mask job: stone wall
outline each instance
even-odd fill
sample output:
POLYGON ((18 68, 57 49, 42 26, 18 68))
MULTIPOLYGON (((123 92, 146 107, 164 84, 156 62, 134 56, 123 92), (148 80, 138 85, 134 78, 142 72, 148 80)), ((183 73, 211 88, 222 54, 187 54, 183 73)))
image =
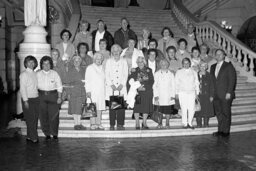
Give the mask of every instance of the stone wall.
POLYGON ((6 49, 5 39, 6 35, 5 30, 6 26, 5 28, 6 23, 5 10, 4 3, 3 5, 0 1, 0 14, 2 17, 2 21, 0 29, 0 75, 3 81, 4 87, 5 88, 4 91, 7 92, 7 88, 6 73, 6 56, 5 47, 6 49))

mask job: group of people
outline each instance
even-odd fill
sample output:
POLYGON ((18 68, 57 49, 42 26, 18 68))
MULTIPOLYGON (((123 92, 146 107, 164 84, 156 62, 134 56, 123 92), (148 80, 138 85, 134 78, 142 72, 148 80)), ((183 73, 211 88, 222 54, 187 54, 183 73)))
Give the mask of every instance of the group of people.
MULTIPOLYGON (((121 18, 121 28, 115 32, 114 37, 106 30, 106 26, 103 20, 97 21, 97 30, 90 32, 90 23, 84 20, 80 21, 79 31, 76 35, 73 43, 69 40, 72 36, 70 31, 65 29, 60 34, 62 41, 53 48, 50 56, 44 56, 40 61, 40 71, 34 71, 38 64, 35 57, 29 56, 25 58, 24 65, 26 69, 20 76, 20 89, 22 100, 22 105, 27 125, 27 141, 38 142, 37 127, 39 116, 42 130, 48 140, 53 139, 58 141, 59 113, 60 105, 65 100, 69 101, 68 113, 74 117, 74 130, 85 130, 86 128, 81 121, 84 103, 92 102, 96 104, 97 116, 90 118, 90 130, 105 130, 101 123, 102 111, 106 110, 111 95, 122 96, 126 103, 126 108, 133 110, 136 129, 150 129, 147 125, 147 118, 156 110, 165 116, 166 120, 164 127, 161 120, 156 127, 170 129, 169 118, 180 109, 181 113, 183 128, 194 129, 192 118, 196 117, 197 127, 209 127, 209 117, 217 116, 218 122, 218 132, 214 133, 215 136, 228 136, 230 131, 231 117, 231 107, 236 81, 236 72, 231 63, 225 61, 225 51, 221 49, 216 50, 213 58, 209 54, 210 48, 201 42, 195 33, 193 24, 189 24, 187 36, 176 41, 169 27, 164 27, 161 33, 162 37, 159 41, 155 40, 147 28, 143 28, 141 38, 137 38, 135 32, 131 30, 127 18, 121 18), (196 102, 200 103, 201 109, 196 111, 196 102), (142 115, 142 124, 140 124, 140 115, 142 115)), ((110 130, 125 130, 125 108, 115 109, 109 108, 110 130)))

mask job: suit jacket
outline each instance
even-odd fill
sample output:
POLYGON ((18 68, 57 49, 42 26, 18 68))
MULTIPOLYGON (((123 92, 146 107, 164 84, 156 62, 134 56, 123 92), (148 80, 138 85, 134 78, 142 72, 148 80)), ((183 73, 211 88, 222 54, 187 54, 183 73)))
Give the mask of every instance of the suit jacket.
MULTIPOLYGON (((105 31, 105 32, 103 36, 103 38, 107 40, 107 45, 106 49, 110 51, 111 50, 111 46, 114 44, 114 40, 112 35, 111 34, 111 33, 106 30, 105 31)), ((92 50, 95 51, 95 39, 97 31, 98 30, 95 30, 91 33, 92 37, 92 50)))
MULTIPOLYGON (((118 29, 114 34, 114 42, 119 45, 120 45, 123 50, 125 48, 128 47, 128 42, 125 41, 124 32, 123 34, 122 28, 118 29)), ((132 38, 133 39, 137 42, 137 36, 133 30, 129 29, 127 30, 128 32, 128 39, 132 38)), ((136 45, 135 46, 136 48, 136 45)))
POLYGON ((214 87, 215 90, 214 97, 215 98, 225 99, 226 94, 229 93, 231 94, 231 99, 234 99, 235 97, 236 76, 236 72, 232 64, 224 61, 219 71, 217 78, 216 79, 215 72, 215 71, 217 63, 213 64, 211 67, 210 73, 213 77, 214 87))

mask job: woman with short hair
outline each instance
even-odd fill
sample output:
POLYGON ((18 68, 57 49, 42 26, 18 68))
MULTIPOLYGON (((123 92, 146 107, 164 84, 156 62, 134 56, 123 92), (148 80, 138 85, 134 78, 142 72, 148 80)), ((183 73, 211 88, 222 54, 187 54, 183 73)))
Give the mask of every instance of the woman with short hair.
MULTIPOLYGON (((120 56, 121 52, 121 48, 118 44, 114 44, 111 48, 111 58, 107 60, 106 65, 105 71, 106 79, 106 100, 110 100, 109 96, 116 95, 120 95, 124 97, 124 100, 126 100, 127 92, 126 86, 128 75, 128 68, 127 61, 121 57, 120 56)), ((116 119, 117 121, 117 129, 119 130, 123 130, 124 128, 125 113, 125 109, 120 109, 112 110, 110 106, 109 112, 110 118, 110 130, 114 130, 115 122, 116 119)))
POLYGON ((39 114, 41 126, 42 130, 46 137, 46 140, 50 140, 52 135, 54 140, 58 140, 59 117, 59 111, 60 105, 62 101, 61 97, 63 88, 62 85, 61 79, 59 75, 56 71, 53 70, 53 62, 50 56, 45 56, 41 58, 40 63, 40 67, 41 69, 37 74, 38 87, 40 104, 39 105, 39 114))
MULTIPOLYGON (((170 128, 169 123, 169 121, 171 114, 174 114, 175 94, 175 81, 174 74, 168 69, 169 67, 169 63, 166 59, 162 59, 160 62, 160 70, 155 73, 154 76, 154 83, 153 87, 154 97, 154 103, 158 109, 158 111, 165 115, 166 117, 166 123, 165 128, 168 129, 170 128)), ((158 128, 163 128, 162 123, 162 119, 161 117, 161 122, 159 123, 158 128)))
MULTIPOLYGON (((80 42, 77 47, 77 54, 81 57, 82 61, 81 66, 82 67, 85 69, 91 64, 93 63, 93 61, 92 57, 87 54, 87 53, 89 49, 89 48, 88 44, 84 42, 80 42)), ((71 65, 73 65, 72 63, 71 65)))
POLYGON ((70 61, 70 60, 75 53, 75 46, 71 43, 70 38, 71 40, 72 35, 70 31, 66 29, 63 29, 60 34, 60 37, 62 40, 60 43, 56 44, 55 48, 59 50, 60 56, 60 58, 64 61, 70 61))
POLYGON ((167 56, 166 51, 166 50, 168 46, 172 46, 177 47, 177 41, 172 37, 174 36, 170 28, 168 27, 164 27, 161 32, 162 38, 158 40, 158 49, 162 51, 163 52, 165 57, 167 56))
POLYGON ((76 55, 74 55, 70 63, 72 63, 71 67, 70 67, 68 72, 67 75, 68 80, 67 83, 69 87, 67 93, 69 102, 68 113, 69 114, 73 116, 74 120, 74 129, 77 130, 81 130, 86 129, 82 124, 81 122, 82 106, 86 99, 86 95, 84 85, 85 87, 84 80, 83 82, 85 75, 85 68, 81 66, 82 62, 82 58, 80 56, 76 55))
POLYGON ((91 127, 89 127, 93 130, 98 129, 102 130, 105 128, 101 125, 101 121, 102 111, 105 110, 105 75, 102 64, 103 60, 103 55, 100 53, 96 52, 93 57, 93 64, 89 65, 86 70, 85 77, 85 82, 86 96, 91 99, 93 103, 96 103, 97 113, 97 117, 91 117, 90 120, 91 127))
POLYGON ((194 129, 193 125, 192 125, 195 112, 195 101, 197 97, 198 99, 199 89, 199 83, 197 74, 191 67, 191 62, 189 58, 185 58, 182 60, 182 64, 183 68, 177 71, 175 77, 175 81, 176 97, 179 101, 181 107, 182 115, 182 123, 184 128, 189 128, 194 129))
POLYGON ((129 83, 132 78, 135 81, 139 81, 141 85, 137 90, 138 92, 138 98, 136 103, 135 101, 134 110, 134 114, 136 121, 136 129, 140 129, 139 116, 140 113, 143 113, 143 118, 142 129, 149 129, 146 122, 149 113, 150 115, 153 111, 153 106, 152 102, 153 98, 153 88, 154 79, 153 74, 151 69, 147 67, 147 63, 144 57, 143 56, 139 56, 136 61, 138 66, 131 74, 129 78, 129 83))
POLYGON ((88 44, 88 51, 92 50, 92 36, 90 32, 90 24, 89 22, 85 20, 81 20, 79 23, 79 31, 76 35, 73 43, 75 46, 76 47, 77 47, 79 43, 83 42, 87 44, 88 44))
POLYGON ((37 130, 38 122, 39 108, 38 87, 38 83, 36 75, 36 72, 33 70, 38 66, 38 62, 34 56, 27 56, 24 61, 24 67, 27 69, 21 73, 20 76, 20 92, 22 100, 22 107, 27 127, 27 141, 35 143, 39 142, 38 141, 38 135, 37 130))
POLYGON ((132 71, 130 70, 138 67, 136 66, 138 66, 136 62, 138 57, 141 56, 143 57, 144 56, 142 51, 137 49, 136 47, 135 49, 136 41, 137 40, 129 38, 131 39, 128 40, 128 47, 123 50, 121 54, 121 58, 122 57, 127 60, 129 71, 130 72, 132 71))

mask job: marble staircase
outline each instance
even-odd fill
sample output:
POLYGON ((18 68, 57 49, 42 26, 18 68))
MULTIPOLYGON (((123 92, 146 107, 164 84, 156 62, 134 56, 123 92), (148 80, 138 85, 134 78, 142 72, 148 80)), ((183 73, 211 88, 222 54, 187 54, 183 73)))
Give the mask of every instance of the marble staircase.
POLYGON ((120 8, 101 7, 97 7, 81 5, 82 18, 88 21, 91 25, 91 31, 96 29, 96 24, 99 19, 103 20, 107 26, 107 30, 114 36, 114 32, 121 27, 120 24, 120 19, 125 16, 129 21, 132 29, 134 30, 138 37, 141 36, 142 29, 146 27, 152 32, 152 37, 158 39, 161 37, 161 32, 162 28, 166 26, 170 27, 176 37, 181 37, 183 34, 173 19, 171 12, 167 10, 161 10, 143 9, 138 7, 120 8))

